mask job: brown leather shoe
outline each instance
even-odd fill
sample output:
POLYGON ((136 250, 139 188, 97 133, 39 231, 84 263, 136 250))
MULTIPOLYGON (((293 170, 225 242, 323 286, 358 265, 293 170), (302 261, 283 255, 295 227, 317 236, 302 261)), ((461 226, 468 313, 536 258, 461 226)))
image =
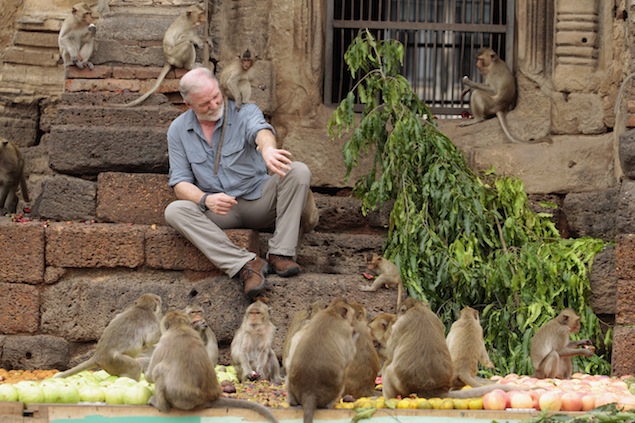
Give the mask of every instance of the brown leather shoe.
POLYGON ((299 274, 301 270, 300 266, 291 259, 290 257, 281 255, 269 254, 268 259, 267 259, 272 273, 274 272, 280 276, 285 277, 293 276, 299 274))
POLYGON ((239 278, 244 286, 244 291, 249 300, 254 300, 252 299, 265 289, 266 279, 265 275, 268 273, 269 267, 266 261, 257 256, 252 260, 246 263, 239 272, 239 278))

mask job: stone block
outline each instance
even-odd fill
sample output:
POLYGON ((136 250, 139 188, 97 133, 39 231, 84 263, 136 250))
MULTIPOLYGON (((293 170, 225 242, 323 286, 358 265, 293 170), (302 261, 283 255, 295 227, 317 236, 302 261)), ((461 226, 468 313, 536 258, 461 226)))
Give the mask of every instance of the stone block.
POLYGON ((630 179, 635 179, 635 129, 630 129, 621 134, 618 139, 618 152, 621 169, 626 177, 630 179))
POLYGON ((608 241, 613 241, 616 233, 615 228, 619 189, 617 188, 607 189, 607 190, 579 193, 570 193, 565 196, 563 204, 563 208, 567 221, 567 226, 570 237, 591 237, 598 238, 608 241))
POLYGON ((33 336, 7 336, 4 341, 1 364, 5 366, 9 364, 9 368, 34 370, 35 369, 59 369, 67 367, 68 361, 68 342, 62 338, 46 335, 35 335, 33 336))
MULTIPOLYGON (((215 270, 215 274, 220 274, 219 270, 192 244, 175 230, 168 227, 157 227, 149 229, 146 233, 146 265, 155 269, 178 270, 188 270, 204 272, 211 272, 215 270)), ((225 231, 234 244, 260 255, 260 248, 258 232, 246 229, 233 229, 225 231)))
POLYGON ((631 234, 635 233, 635 180, 623 179, 621 183, 618 199, 615 220, 615 227, 616 234, 631 234))
POLYGON ((618 279, 635 280, 635 234, 618 234, 615 240, 615 274, 618 279))
POLYGON ((48 219, 58 221, 75 221, 94 220, 96 217, 96 191, 97 187, 96 183, 79 178, 58 174, 47 178, 42 185, 42 193, 35 203, 33 210, 34 214, 42 219, 48 219))
MULTIPOLYGON (((44 248, 45 242, 43 225, 36 223, 14 223, 9 218, 0 217, 0 270, 0 282, 39 284, 43 281, 44 273, 44 248)), ((4 312, 4 306, 0 306, 0 317, 4 312)))
POLYGON ((629 326, 616 326, 613 332, 612 355, 611 353, 612 361, 612 376, 618 377, 624 375, 633 374, 633 369, 635 369, 635 354, 632 353, 635 349, 635 327, 629 326))
POLYGON ((616 308, 616 324, 618 325, 635 326, 635 280, 631 279, 619 279, 617 285, 616 308))
POLYGON ((609 245, 594 257, 589 278, 591 287, 590 303, 595 314, 616 314, 617 289, 618 281, 615 271, 615 246, 609 245))
MULTIPOLYGON (((162 67, 164 63, 164 56, 161 44, 146 47, 116 40, 105 40, 103 39, 98 41, 98 47, 91 57, 91 62, 96 65, 101 65, 113 63, 122 63, 145 66, 157 66, 162 67)), ((130 38, 136 40, 136 36, 130 38)))
POLYGON ((97 218, 101 221, 118 223, 153 224, 165 225, 163 211, 168 204, 176 199, 172 189, 168 184, 168 176, 163 174, 152 174, 104 172, 99 174, 97 183, 98 191, 97 218))
POLYGON ((0 283, 0 298, 2 298, 2 304, 0 316, 0 333, 7 334, 33 333, 37 332, 40 318, 40 295, 37 287, 25 284, 8 283, 0 283))
POLYGON ((14 142, 19 148, 24 149, 35 145, 38 133, 38 103, 34 103, 18 104, 14 103, 4 104, 0 104, 0 130, 3 137, 14 142))
POLYGON ((151 126, 145 127, 94 126, 83 128, 72 126, 52 126, 49 141, 49 159, 51 168, 60 173, 76 175, 95 175, 105 171, 167 173, 168 167, 166 134, 164 129, 151 126))
POLYGON ((102 268, 123 267, 134 268, 143 265, 145 259, 144 248, 144 240, 147 227, 138 225, 70 223, 53 223, 46 230, 46 257, 47 265, 58 267, 77 268, 102 268))
MULTIPOLYGON (((162 94, 149 97, 141 106, 131 108, 113 107, 94 107, 79 103, 75 105, 59 105, 55 119, 55 125, 73 125, 84 126, 89 122, 97 122, 104 126, 118 126, 123 127, 142 126, 151 121, 154 128, 165 128, 166 134, 169 124, 182 112, 177 108, 172 106, 162 94), (161 101, 161 104, 155 104, 161 101)), ((138 97, 138 94, 116 95, 105 98, 104 102, 115 104, 124 104, 138 97)), ((79 95, 78 92, 72 95, 79 95)))
POLYGON ((598 134, 605 133, 607 129, 604 123, 604 113, 601 96, 594 94, 589 94, 571 93, 566 97, 559 93, 554 93, 552 97, 553 105, 551 112, 552 120, 552 133, 557 134, 598 134))

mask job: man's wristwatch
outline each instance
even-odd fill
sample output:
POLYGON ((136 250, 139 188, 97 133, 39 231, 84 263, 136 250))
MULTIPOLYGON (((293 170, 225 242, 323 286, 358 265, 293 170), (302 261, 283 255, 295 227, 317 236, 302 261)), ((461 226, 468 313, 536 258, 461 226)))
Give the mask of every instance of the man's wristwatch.
POLYGON ((208 208, 205 202, 207 197, 211 194, 207 193, 205 193, 201 198, 199 202, 199 207, 203 213, 204 212, 208 210, 208 208))

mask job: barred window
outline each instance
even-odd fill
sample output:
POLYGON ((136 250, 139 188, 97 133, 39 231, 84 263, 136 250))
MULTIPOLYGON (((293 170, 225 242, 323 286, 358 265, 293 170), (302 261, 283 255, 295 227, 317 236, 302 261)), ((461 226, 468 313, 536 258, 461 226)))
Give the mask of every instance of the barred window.
MULTIPOLYGON (((325 104, 339 103, 353 87, 356 81, 351 76, 344 61, 344 53, 361 29, 368 29, 378 39, 398 39, 405 47, 404 65, 401 73, 408 79, 416 93, 428 104, 434 114, 441 117, 460 114, 466 107, 460 97, 462 86, 461 79, 465 74, 479 81, 475 65, 477 51, 484 46, 495 50, 502 59, 513 57, 513 32, 514 0, 327 0, 326 61, 324 95, 325 104)), ((514 60, 505 60, 510 67, 514 60)))

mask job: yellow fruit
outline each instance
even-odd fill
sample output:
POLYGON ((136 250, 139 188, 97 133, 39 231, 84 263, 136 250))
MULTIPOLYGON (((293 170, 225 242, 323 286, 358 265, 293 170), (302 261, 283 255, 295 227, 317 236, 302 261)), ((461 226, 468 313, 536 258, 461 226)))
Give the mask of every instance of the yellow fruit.
POLYGON ((412 408, 412 404, 413 400, 409 398, 404 398, 398 402, 397 407, 399 409, 408 409, 412 408))
POLYGON ((373 401, 369 398, 367 397, 363 397, 358 399, 354 402, 354 407, 352 408, 365 408, 374 407, 373 401))
POLYGON ((428 400, 431 405, 433 409, 440 409, 441 407, 442 399, 437 397, 435 397, 433 398, 428 399, 428 400))
POLYGON ((482 410, 483 408, 483 401, 482 397, 476 397, 478 398, 473 398, 469 399, 468 404, 468 408, 471 410, 482 410))
POLYGON ((395 398, 391 398, 386 400, 385 399, 385 404, 386 408, 388 408, 392 409, 397 408, 397 404, 399 403, 399 400, 395 398))
POLYGON ((440 409, 446 409, 444 410, 453 409, 454 407, 454 402, 452 399, 448 398, 441 400, 441 405, 440 409))
POLYGON ((379 409, 380 408, 386 408, 385 399, 384 397, 380 397, 375 400, 375 408, 379 409))
POLYGON ((469 408, 469 400, 467 399, 453 399, 453 408, 456 409, 460 409, 464 410, 469 408))
POLYGON ((416 400, 417 408, 418 409, 432 409, 432 406, 430 402, 425 398, 420 398, 416 400))

